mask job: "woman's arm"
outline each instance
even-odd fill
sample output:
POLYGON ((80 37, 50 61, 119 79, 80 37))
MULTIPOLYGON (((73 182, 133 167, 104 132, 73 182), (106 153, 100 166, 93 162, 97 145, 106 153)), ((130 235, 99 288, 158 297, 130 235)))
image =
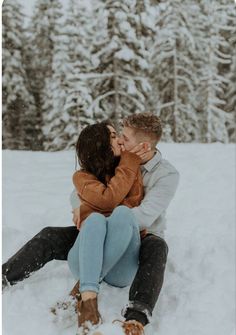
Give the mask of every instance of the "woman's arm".
POLYGON ((120 162, 115 171, 115 176, 111 178, 107 185, 105 185, 101 182, 97 180, 95 176, 89 173, 81 171, 77 171, 73 176, 73 182, 80 198, 88 204, 102 210, 112 210, 118 205, 119 205, 129 192, 137 176, 137 172, 140 167, 141 160, 136 154, 128 152, 122 152, 120 162))
POLYGON ((143 190, 143 184, 142 177, 140 169, 137 174, 136 179, 131 188, 129 192, 123 201, 122 201, 121 205, 124 205, 130 208, 137 207, 135 206, 139 206, 143 198, 144 191, 143 190))

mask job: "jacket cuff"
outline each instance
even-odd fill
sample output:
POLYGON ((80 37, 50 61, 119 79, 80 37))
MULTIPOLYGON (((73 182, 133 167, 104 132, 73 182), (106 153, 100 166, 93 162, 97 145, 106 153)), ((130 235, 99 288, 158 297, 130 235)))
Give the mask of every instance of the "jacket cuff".
POLYGON ((137 301, 131 301, 123 308, 121 313, 123 317, 128 318, 129 314, 130 313, 136 311, 144 314, 147 320, 147 323, 151 323, 150 322, 152 316, 152 312, 148 305, 147 305, 144 303, 137 301))
POLYGON ((135 154, 127 151, 125 151, 121 153, 121 157, 119 166, 125 165, 126 166, 131 169, 135 171, 137 171, 137 166, 138 168, 141 163, 141 158, 135 154))

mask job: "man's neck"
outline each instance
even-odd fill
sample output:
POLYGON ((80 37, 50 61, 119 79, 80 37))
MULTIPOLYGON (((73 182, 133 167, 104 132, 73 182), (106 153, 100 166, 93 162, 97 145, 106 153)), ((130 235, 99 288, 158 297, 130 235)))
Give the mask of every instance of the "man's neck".
POLYGON ((147 159, 143 162, 142 163, 143 166, 145 164, 152 159, 156 153, 156 152, 155 148, 154 150, 151 150, 147 155, 147 159))

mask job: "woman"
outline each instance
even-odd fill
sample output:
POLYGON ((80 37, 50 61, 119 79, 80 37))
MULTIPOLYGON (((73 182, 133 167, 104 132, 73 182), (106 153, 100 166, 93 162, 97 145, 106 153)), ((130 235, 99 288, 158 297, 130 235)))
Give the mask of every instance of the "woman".
POLYGON ((80 212, 80 220, 77 225, 80 232, 74 245, 70 251, 68 257, 69 266, 76 280, 80 280, 81 299, 78 303, 79 326, 86 330, 89 326, 89 322, 93 325, 98 324, 101 320, 97 304, 97 295, 99 291, 99 285, 102 280, 113 286, 122 287, 129 285, 132 281, 138 268, 138 259, 140 243, 140 231, 130 208, 139 205, 143 196, 143 188, 140 168, 141 158, 135 154, 121 150, 114 127, 108 123, 101 123, 86 127, 81 133, 76 146, 76 150, 81 169, 74 174, 73 182, 81 201, 80 212))

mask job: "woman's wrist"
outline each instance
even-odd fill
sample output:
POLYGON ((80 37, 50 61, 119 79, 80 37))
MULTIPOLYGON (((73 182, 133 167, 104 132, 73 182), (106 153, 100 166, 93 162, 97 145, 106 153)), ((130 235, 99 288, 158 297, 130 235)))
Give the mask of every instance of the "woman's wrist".
POLYGON ((120 163, 130 164, 131 166, 135 166, 140 165, 142 161, 141 156, 140 158, 137 154, 127 151, 123 151, 121 154, 121 158, 120 163))

